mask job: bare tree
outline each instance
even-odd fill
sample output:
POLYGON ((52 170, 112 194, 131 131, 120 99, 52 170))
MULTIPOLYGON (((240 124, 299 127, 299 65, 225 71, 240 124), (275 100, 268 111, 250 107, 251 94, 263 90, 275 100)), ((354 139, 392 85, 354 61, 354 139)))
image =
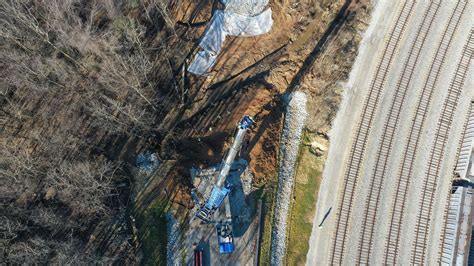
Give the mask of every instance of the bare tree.
POLYGON ((175 25, 175 21, 173 20, 169 10, 169 6, 171 2, 172 1, 155 0, 152 0, 148 1, 144 1, 143 5, 146 5, 145 9, 147 16, 149 20, 152 20, 149 13, 151 9, 156 8, 163 19, 166 23, 166 24, 170 29, 174 29, 175 25))
POLYGON ((107 162, 101 158, 95 161, 79 162, 64 162, 56 169, 52 169, 48 172, 46 180, 47 184, 52 187, 57 191, 58 199, 68 204, 73 211, 73 215, 100 216, 109 216, 110 210, 105 203, 110 195, 113 188, 113 180, 118 169, 117 165, 107 162))
POLYGON ((173 78, 171 40, 176 39, 171 3, 155 0, 139 1, 141 8, 131 13, 127 1, 97 0, 2 0, 0 5, 0 201, 2 205, 0 220, 0 245, 5 248, 6 261, 13 264, 44 263, 66 264, 108 262, 107 254, 96 257, 84 252, 90 246, 87 240, 92 229, 99 226, 99 220, 106 231, 116 211, 116 181, 122 178, 123 166, 112 156, 110 151, 106 151, 103 144, 117 135, 139 135, 151 131, 161 114, 174 103, 168 95, 173 89, 166 88, 173 78), (156 17, 163 17, 166 32, 149 39, 145 34, 150 26, 149 22, 158 23, 156 17))
POLYGON ((25 150, 13 143, 7 143, 7 140, 0 139, 0 166, 0 176, 2 180, 2 186, 0 186, 0 191, 1 197, 5 200, 12 200, 20 198, 21 195, 25 194, 33 194, 37 191, 38 183, 36 177, 40 172, 39 165, 35 158, 25 150))

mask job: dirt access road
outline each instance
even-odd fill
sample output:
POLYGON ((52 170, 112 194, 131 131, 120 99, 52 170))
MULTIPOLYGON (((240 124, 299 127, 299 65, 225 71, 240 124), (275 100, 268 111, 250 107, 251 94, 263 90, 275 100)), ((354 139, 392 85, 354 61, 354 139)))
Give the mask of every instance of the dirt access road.
POLYGON ((463 123, 467 114, 470 100, 474 99, 472 61, 474 43, 473 34, 474 18, 470 16, 474 11, 474 4, 470 2, 424 2, 386 1, 378 3, 374 12, 344 94, 342 105, 330 134, 331 145, 320 192, 307 261, 307 265, 325 264, 437 264, 439 257, 439 249, 446 201, 463 123), (320 228, 320 223, 331 207, 331 212, 320 228))

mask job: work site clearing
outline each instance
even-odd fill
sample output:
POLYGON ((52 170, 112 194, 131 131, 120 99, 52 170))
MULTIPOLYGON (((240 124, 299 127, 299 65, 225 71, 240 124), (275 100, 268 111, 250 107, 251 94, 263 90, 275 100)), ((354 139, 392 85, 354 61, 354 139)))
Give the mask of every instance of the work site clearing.
POLYGON ((390 264, 466 264, 472 260, 473 199, 473 98, 473 3, 465 1, 377 1, 359 0, 271 1, 267 0, 169 1, 8 0, 0 2, 0 73, 2 80, 0 99, 1 251, 6 264, 261 265, 390 264))

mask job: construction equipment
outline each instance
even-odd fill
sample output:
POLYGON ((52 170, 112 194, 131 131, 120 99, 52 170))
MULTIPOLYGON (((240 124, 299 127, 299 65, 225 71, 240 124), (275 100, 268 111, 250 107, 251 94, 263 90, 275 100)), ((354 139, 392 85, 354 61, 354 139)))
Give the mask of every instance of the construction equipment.
POLYGON ((217 234, 219 246, 219 253, 222 254, 226 254, 230 253, 234 251, 234 244, 233 240, 232 227, 231 223, 225 222, 216 225, 217 234))
POLYGON ((224 199, 225 213, 225 220, 221 221, 216 224, 217 238, 218 236, 219 252, 221 254, 225 254, 233 252, 234 248, 233 232, 232 223, 232 219, 229 200, 229 196, 224 199))
POLYGON ((208 223, 212 222, 213 213, 219 208, 231 189, 231 185, 225 182, 236 156, 240 149, 247 130, 253 126, 254 122, 253 118, 247 115, 239 122, 237 132, 233 143, 224 161, 223 162, 210 196, 205 203, 198 212, 196 216, 208 223))

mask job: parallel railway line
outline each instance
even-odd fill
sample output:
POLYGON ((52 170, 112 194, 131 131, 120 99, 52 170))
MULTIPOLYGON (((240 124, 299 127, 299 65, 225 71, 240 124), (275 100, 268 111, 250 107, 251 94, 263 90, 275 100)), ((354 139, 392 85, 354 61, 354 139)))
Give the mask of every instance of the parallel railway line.
MULTIPOLYGON (((339 199, 336 217, 336 226, 330 249, 330 264, 343 264, 348 238, 348 231, 356 189, 366 151, 369 135, 391 65, 414 7, 414 2, 405 2, 401 10, 386 46, 370 85, 369 90, 349 155, 344 177, 342 194, 339 199)), ((377 151, 376 162, 370 179, 369 192, 366 198, 361 232, 359 237, 356 264, 369 264, 372 253, 377 215, 380 208, 382 187, 388 168, 396 134, 397 127, 401 121, 401 113, 414 77, 415 69, 419 62, 420 55, 434 20, 441 6, 440 2, 430 2, 425 12, 421 23, 403 66, 401 75, 396 86, 397 90, 391 102, 388 116, 384 122, 382 137, 377 151)), ((397 264, 400 250, 401 231, 406 209, 408 189, 413 174, 416 155, 433 96, 434 90, 438 81, 456 30, 466 9, 467 3, 460 0, 452 12, 435 53, 418 99, 408 138, 405 143, 403 160, 397 176, 395 196, 391 209, 389 230, 384 252, 385 264, 397 264)), ((411 264, 425 264, 429 225, 433 206, 436 181, 440 173, 444 148, 447 142, 448 133, 460 95, 469 64, 472 57, 472 31, 468 43, 464 48, 462 59, 457 68, 446 98, 438 124, 427 173, 426 172, 420 199, 420 210, 417 217, 411 264)))
MULTIPOLYGON (((429 235, 428 235, 434 200, 434 196, 436 192, 436 185, 440 176, 444 156, 444 152, 447 145, 449 134, 455 114, 456 108, 459 102, 460 97, 474 52, 474 30, 471 29, 467 44, 464 46, 461 59, 456 69, 454 76, 448 89, 448 94, 443 104, 441 114, 438 121, 434 143, 432 148, 427 170, 423 181, 420 200, 420 209, 417 218, 415 233, 415 242, 411 257, 411 264, 425 264, 427 245, 429 235)), ((461 16, 464 11, 464 6, 458 15, 461 16)), ((460 1, 458 5, 464 3, 460 1)))
MULTIPOLYGON (((447 202, 443 218, 443 226, 441 236, 440 247, 438 256, 439 256, 438 264, 448 264, 452 263, 452 254, 453 254, 456 237, 456 230, 455 230, 458 214, 457 206, 458 202, 455 195, 454 201, 452 195, 453 187, 449 187, 448 191, 446 194, 446 202, 447 202)), ((469 111, 463 129, 463 136, 460 141, 457 153, 456 166, 454 172, 460 174, 460 177, 464 177, 466 172, 468 169, 471 152, 471 143, 474 138, 474 99, 470 104, 469 111)), ((455 176, 451 176, 451 183, 455 176)))
POLYGON ((420 55, 423 48, 429 32, 432 28, 433 22, 439 10, 440 6, 440 2, 430 2, 430 3, 424 14, 423 19, 417 31, 416 37, 411 45, 408 56, 404 64, 402 73, 397 83, 395 95, 389 109, 389 113, 384 124, 382 140, 377 151, 376 163, 370 179, 369 192, 366 198, 362 227, 359 238, 357 263, 362 264, 369 264, 369 260, 371 256, 372 250, 376 219, 380 205, 380 200, 384 178, 388 173, 389 160, 396 136, 395 133, 401 119, 400 115, 405 102, 408 90, 411 89, 412 82, 414 77, 415 69, 419 63, 420 55))
MULTIPOLYGON (((438 47, 433 61, 430 66, 429 72, 417 102, 415 114, 409 133, 407 144, 404 149, 404 154, 402 163, 397 178, 396 192, 392 206, 390 223, 384 255, 385 259, 385 264, 396 264, 399 256, 401 230, 403 222, 409 184, 413 175, 414 165, 417 150, 419 149, 419 144, 431 101, 435 86, 439 78, 439 76, 455 31, 459 23, 467 3, 459 1, 456 6, 443 33, 441 41, 438 47)), ((427 229, 420 225, 419 230, 421 231, 427 229)), ((419 244, 415 242, 415 247, 419 244)))
POLYGON ((349 163, 344 178, 344 183, 343 192, 340 198, 336 220, 336 230, 332 241, 331 252, 331 264, 342 264, 343 258, 345 251, 345 245, 354 196, 354 192, 365 152, 370 128, 373 122, 374 117, 387 76, 389 70, 393 61, 395 53, 399 45, 416 2, 412 1, 406 1, 403 6, 394 27, 391 31, 389 40, 386 45, 374 77, 371 83, 369 91, 369 95, 366 99, 361 119, 354 140, 349 157, 349 163))

